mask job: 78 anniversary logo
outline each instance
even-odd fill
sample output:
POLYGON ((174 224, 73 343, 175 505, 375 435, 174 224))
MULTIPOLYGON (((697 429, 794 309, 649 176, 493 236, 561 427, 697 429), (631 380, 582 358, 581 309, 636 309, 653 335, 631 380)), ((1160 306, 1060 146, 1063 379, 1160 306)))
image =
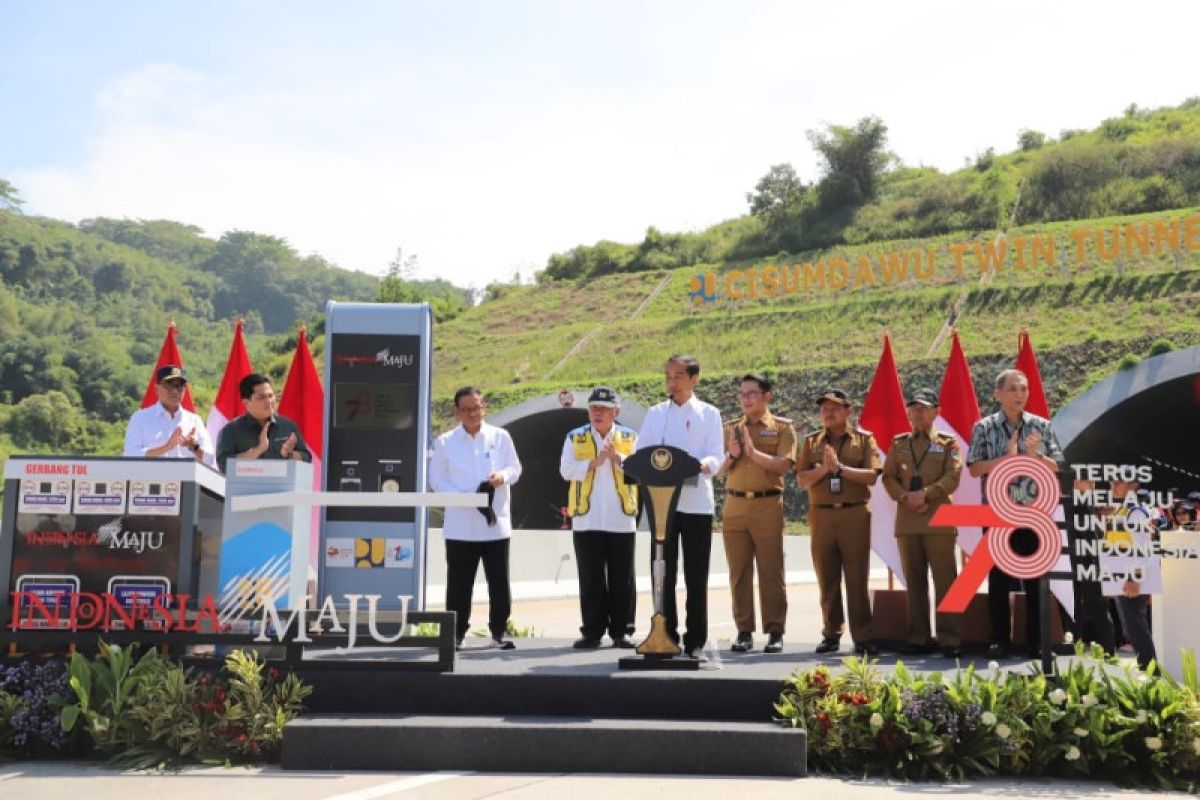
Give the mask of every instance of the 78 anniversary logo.
POLYGON ((993 565, 1015 578, 1034 579, 1044 576, 1057 563, 1062 549, 1060 532, 1051 515, 1058 503, 1058 482, 1053 470, 1043 462, 1030 456, 1017 455, 1004 458, 988 476, 989 486, 1006 487, 1016 480, 1026 478, 1032 481, 1037 491, 1031 503, 1024 505, 1018 503, 1004 490, 989 492, 990 505, 944 505, 935 512, 930 524, 940 526, 987 526, 990 532, 979 543, 962 571, 937 608, 940 613, 963 613, 993 565), (1031 528, 1037 539, 1037 547, 1031 555, 1020 555, 1012 548, 1012 534, 1019 528, 1031 528))

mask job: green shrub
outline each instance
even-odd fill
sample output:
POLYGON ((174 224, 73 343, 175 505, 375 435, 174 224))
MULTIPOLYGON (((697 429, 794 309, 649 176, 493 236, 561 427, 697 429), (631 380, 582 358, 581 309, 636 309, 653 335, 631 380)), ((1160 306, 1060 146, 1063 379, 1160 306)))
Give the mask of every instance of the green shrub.
POLYGON ((1127 353, 1117 362, 1117 371, 1123 371, 1131 369, 1137 366, 1140 360, 1135 354, 1127 353))
POLYGON ((902 663, 886 678, 872 663, 847 658, 842 672, 833 676, 825 666, 792 675, 776 706, 778 722, 807 730, 809 766, 815 769, 948 781, 973 776, 1029 774, 1103 778, 1124 785, 1147 785, 1195 791, 1200 770, 1200 701, 1194 656, 1185 660, 1183 682, 1156 673, 1153 664, 1145 674, 1080 645, 1076 651, 1077 658, 1061 675, 1002 673, 994 663, 987 674, 970 667, 950 675, 909 673, 902 663))
POLYGON ((1160 339, 1153 342, 1150 347, 1148 353, 1148 357, 1152 357, 1170 352, 1175 348, 1171 341, 1164 339, 1160 339))
POLYGON ((311 687, 273 667, 268 670, 256 654, 236 650, 224 660, 224 675, 195 674, 179 665, 164 661, 152 649, 135 662, 136 646, 124 649, 102 643, 99 655, 92 661, 77 653, 69 664, 70 684, 76 698, 62 708, 62 726, 69 731, 80 725, 98 749, 113 755, 113 762, 124 767, 154 767, 188 760, 214 762, 254 762, 277 759, 286 722, 298 716, 311 687))

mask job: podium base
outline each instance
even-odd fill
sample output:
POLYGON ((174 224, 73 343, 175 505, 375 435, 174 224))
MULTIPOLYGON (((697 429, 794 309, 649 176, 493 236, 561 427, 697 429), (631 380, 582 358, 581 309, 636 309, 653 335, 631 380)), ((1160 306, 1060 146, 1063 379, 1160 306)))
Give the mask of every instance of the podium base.
POLYGON ((628 656, 618 659, 618 668, 624 670, 659 671, 696 671, 700 669, 702 663, 699 659, 649 656, 628 656))

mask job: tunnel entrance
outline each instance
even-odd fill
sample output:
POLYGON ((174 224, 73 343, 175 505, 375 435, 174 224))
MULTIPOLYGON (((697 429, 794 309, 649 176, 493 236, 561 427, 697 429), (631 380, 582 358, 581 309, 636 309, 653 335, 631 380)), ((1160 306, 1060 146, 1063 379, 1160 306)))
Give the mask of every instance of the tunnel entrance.
POLYGON ((1152 488, 1157 491, 1173 490, 1178 497, 1200 489, 1200 449, 1196 432, 1200 426, 1200 346, 1147 359, 1132 369, 1120 372, 1087 391, 1054 418, 1054 425, 1069 464, 1096 464, 1150 466, 1153 475, 1152 488))

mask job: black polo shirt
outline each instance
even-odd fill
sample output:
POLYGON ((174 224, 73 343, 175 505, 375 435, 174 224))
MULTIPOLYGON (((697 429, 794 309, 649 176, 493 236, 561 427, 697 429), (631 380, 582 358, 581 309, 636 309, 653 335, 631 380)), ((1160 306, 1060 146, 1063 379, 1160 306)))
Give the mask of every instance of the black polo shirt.
MULTIPOLYGON (((230 422, 221 430, 216 451, 216 458, 220 472, 225 473, 227 460, 258 445, 263 426, 249 414, 245 414, 230 422)), ((268 423, 269 427, 268 436, 269 445, 267 451, 259 458, 270 459, 282 459, 281 448, 290 435, 294 434, 296 438, 295 453, 301 453, 303 462, 311 462, 312 457, 298 427, 292 420, 275 414, 268 423)))

